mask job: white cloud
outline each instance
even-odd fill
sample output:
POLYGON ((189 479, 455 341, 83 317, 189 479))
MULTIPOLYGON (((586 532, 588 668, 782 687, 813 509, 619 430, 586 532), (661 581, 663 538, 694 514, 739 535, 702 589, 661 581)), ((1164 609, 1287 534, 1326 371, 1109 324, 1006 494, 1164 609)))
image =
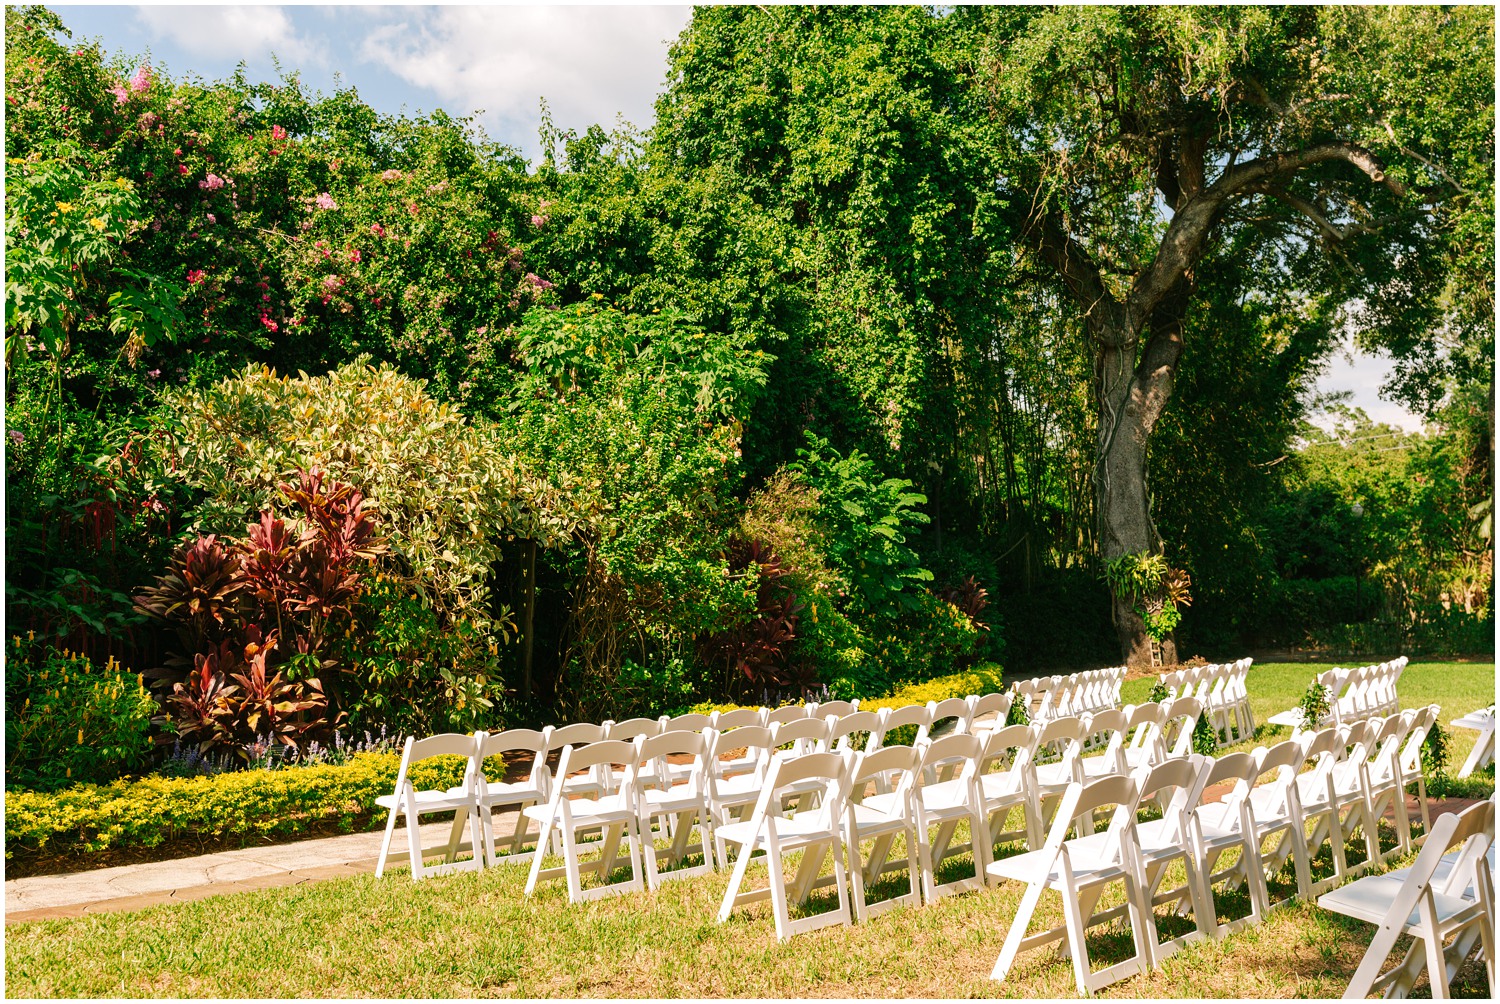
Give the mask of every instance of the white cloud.
POLYGON ((460 7, 385 9, 382 23, 367 33, 359 52, 367 60, 385 68, 408 83, 435 93, 452 114, 466 114, 483 109, 486 126, 511 136, 534 134, 543 97, 558 127, 580 129, 597 122, 611 128, 618 113, 641 128, 654 121, 653 103, 665 80, 667 49, 692 16, 689 7, 615 7, 460 7))
POLYGON ((257 61, 274 53, 287 69, 324 61, 321 52, 297 32, 285 8, 269 6, 142 6, 136 7, 136 14, 148 32, 169 38, 193 58, 230 58, 257 61))

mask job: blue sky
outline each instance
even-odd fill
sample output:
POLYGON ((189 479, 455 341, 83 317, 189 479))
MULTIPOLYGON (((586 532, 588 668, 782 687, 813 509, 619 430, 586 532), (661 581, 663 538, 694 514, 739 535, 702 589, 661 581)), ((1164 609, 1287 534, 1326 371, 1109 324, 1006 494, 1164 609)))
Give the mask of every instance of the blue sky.
MULTIPOLYGON (((619 116, 641 128, 651 125, 653 101, 665 82, 667 47, 691 18, 688 6, 139 6, 52 5, 77 39, 98 38, 109 56, 149 57, 155 66, 173 76, 228 77, 242 60, 250 78, 275 79, 275 56, 283 68, 299 70, 305 84, 327 93, 339 82, 354 86, 365 101, 384 112, 429 112, 439 107, 453 115, 475 114, 490 137, 536 157, 541 98, 546 98, 556 126, 581 130, 594 123, 612 126, 619 116)), ((1381 357, 1339 354, 1331 359, 1318 389, 1352 391, 1352 404, 1362 407, 1376 420, 1419 429, 1417 417, 1377 396, 1390 364, 1381 357)))

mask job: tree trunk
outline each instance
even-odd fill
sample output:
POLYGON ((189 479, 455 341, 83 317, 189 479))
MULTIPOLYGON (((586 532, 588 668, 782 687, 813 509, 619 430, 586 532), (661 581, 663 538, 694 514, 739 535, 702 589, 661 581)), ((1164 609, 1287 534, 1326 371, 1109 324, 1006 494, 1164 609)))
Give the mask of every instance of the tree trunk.
MULTIPOLYGON (((1182 351, 1182 326, 1189 295, 1188 284, 1183 281, 1150 317, 1150 336, 1137 358, 1138 334, 1127 329, 1102 327, 1095 360, 1095 387, 1099 418, 1094 483, 1100 557, 1107 562, 1129 554, 1161 554, 1162 543, 1153 521, 1147 471, 1149 437, 1172 392, 1175 370, 1182 351)), ((1148 669, 1152 663, 1150 641, 1143 618, 1135 611, 1133 600, 1114 597, 1112 613, 1126 666, 1148 669)), ((1175 646, 1170 638, 1163 642, 1163 661, 1175 661, 1175 646)))

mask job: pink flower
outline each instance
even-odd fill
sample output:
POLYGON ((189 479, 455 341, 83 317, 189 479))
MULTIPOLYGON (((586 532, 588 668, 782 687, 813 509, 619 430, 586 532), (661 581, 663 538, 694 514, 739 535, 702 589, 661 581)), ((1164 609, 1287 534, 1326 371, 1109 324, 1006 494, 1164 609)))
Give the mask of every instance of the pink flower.
POLYGON ((178 164, 178 170, 180 175, 187 175, 189 172, 188 166, 185 164, 178 164))
POLYGON ((372 235, 379 237, 384 237, 386 232, 380 223, 375 223, 370 227, 372 235))
POLYGON ((272 140, 283 140, 287 138, 287 132, 281 125, 273 125, 271 131, 272 140))
POLYGON ((190 269, 187 273, 186 278, 189 284, 197 284, 203 281, 205 277, 205 270, 197 269, 190 269))
POLYGON ((149 64, 143 64, 137 71, 130 81, 130 89, 133 94, 143 94, 149 87, 152 81, 152 72, 149 64))
POLYGON ((198 183, 198 188, 209 191, 214 191, 223 187, 225 183, 223 179, 211 172, 206 175, 205 179, 198 183))
POLYGON ((161 376, 161 369, 154 369, 147 372, 148 377, 153 380, 157 379, 161 376))
POLYGON ((329 193, 324 192, 319 194, 316 198, 315 202, 318 208, 325 210, 330 210, 337 209, 337 204, 329 193))
POLYGON ((272 298, 267 294, 262 294, 262 302, 269 302, 272 298))
POLYGON ((265 313, 260 314, 260 323, 270 331, 275 332, 279 330, 279 325, 265 313))
POLYGON ((389 169, 381 173, 382 180, 389 181, 394 181, 401 180, 404 176, 400 170, 394 169, 389 169))
POLYGON ((179 147, 180 148, 175 148, 173 152, 174 156, 179 157, 179 158, 183 156, 183 150, 179 147))
POLYGON ((545 224, 548 220, 548 217, 541 215, 533 214, 531 217, 531 225, 538 228, 545 224))
POLYGON ((323 280, 322 284, 325 290, 332 292, 337 290, 343 285, 343 281, 340 277, 332 275, 327 275, 323 280))
POLYGON ((216 224, 217 222, 215 214, 209 213, 205 215, 207 219, 210 224, 216 224))
POLYGON ((124 86, 116 86, 109 89, 109 93, 112 93, 116 98, 118 103, 123 104, 129 99, 129 93, 124 86))
POLYGON ((361 251, 356 248, 350 251, 349 260, 356 263, 362 261, 361 251))
POLYGON ((524 281, 539 291, 554 288, 555 284, 541 278, 534 273, 527 273, 524 278, 524 281))

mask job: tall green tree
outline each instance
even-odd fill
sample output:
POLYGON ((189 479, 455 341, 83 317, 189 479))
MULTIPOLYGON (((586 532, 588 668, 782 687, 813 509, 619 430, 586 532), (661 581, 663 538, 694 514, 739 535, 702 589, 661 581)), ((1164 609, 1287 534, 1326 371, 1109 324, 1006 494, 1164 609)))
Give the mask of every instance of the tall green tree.
MULTIPOLYGON (((1100 553, 1105 560, 1162 551, 1147 474, 1150 439, 1173 393, 1192 317, 1227 246, 1261 246, 1262 260, 1289 273, 1309 296, 1325 295, 1344 305, 1342 320, 1369 346, 1386 346, 1404 358, 1429 358, 1448 317, 1442 297, 1456 262, 1473 261, 1463 243, 1493 189, 1493 13, 1482 8, 963 8, 947 18, 967 40, 969 69, 983 98, 1001 168, 993 182, 1023 253, 1048 270, 1076 302, 1093 350, 1097 427, 1094 484, 1100 553)), ((1150 661, 1145 627, 1127 599, 1116 599, 1114 615, 1125 657, 1132 665, 1150 661)), ((1216 352, 1210 339, 1193 351, 1216 352)))

